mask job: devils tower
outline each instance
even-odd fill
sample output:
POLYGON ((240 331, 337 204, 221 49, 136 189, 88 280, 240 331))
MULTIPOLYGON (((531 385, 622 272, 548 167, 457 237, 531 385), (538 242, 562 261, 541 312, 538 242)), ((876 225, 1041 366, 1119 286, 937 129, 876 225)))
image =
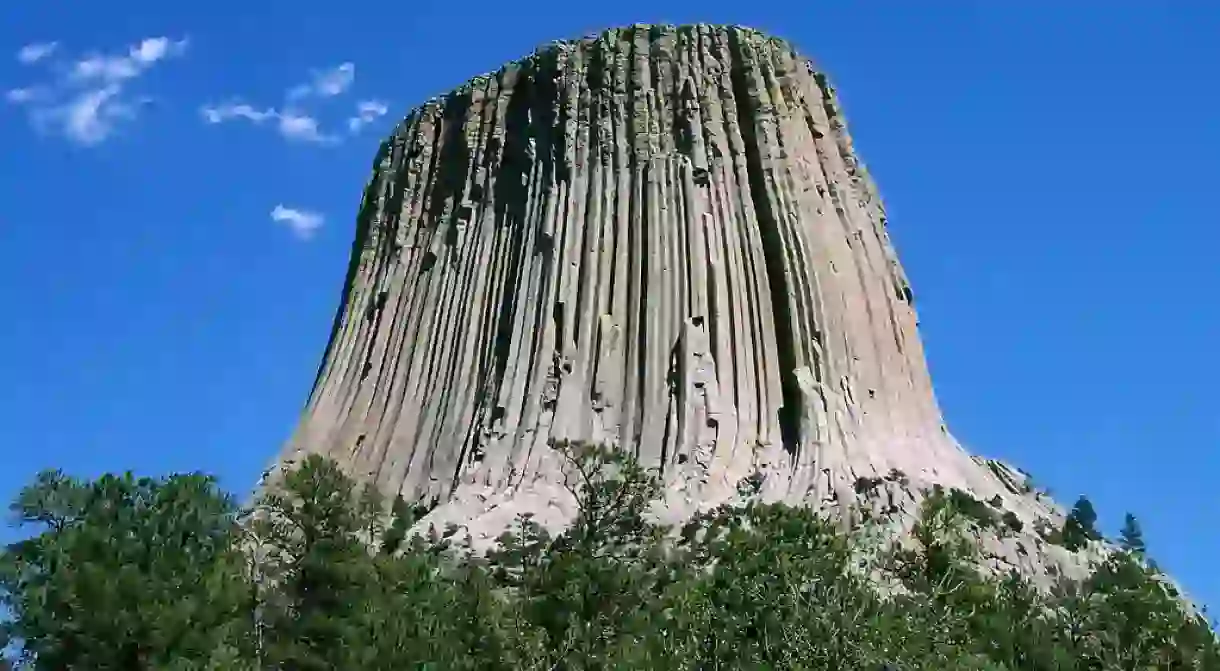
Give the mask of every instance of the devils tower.
MULTIPOLYGON (((352 473, 408 500, 436 504, 431 520, 463 524, 481 538, 492 538, 520 512, 533 512, 545 523, 559 524, 572 514, 555 445, 593 442, 627 451, 663 473, 669 509, 679 514, 731 500, 742 477, 759 474, 763 499, 823 507, 852 503, 883 513, 913 513, 923 488, 940 483, 1012 512, 1029 527, 1062 514, 1027 491, 1019 471, 968 455, 946 429, 929 379, 911 290, 890 242, 884 207, 852 144, 839 103, 825 75, 784 41, 739 26, 636 26, 548 46, 417 107, 380 146, 359 212, 350 263, 328 346, 304 414, 277 461, 290 465, 309 452, 331 456, 352 473)), ((1018 564, 1030 550, 1012 548, 996 554, 1018 564)))

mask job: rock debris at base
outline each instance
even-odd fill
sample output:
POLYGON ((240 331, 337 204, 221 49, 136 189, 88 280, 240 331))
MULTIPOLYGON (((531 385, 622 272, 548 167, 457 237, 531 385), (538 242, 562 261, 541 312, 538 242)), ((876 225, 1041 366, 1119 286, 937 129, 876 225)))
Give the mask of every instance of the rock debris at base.
POLYGON ((662 515, 674 520, 737 498, 737 482, 759 472, 762 499, 839 510, 851 504, 908 525, 927 486, 954 487, 1017 515, 1026 531, 985 539, 990 563, 1044 577, 1080 562, 1037 537, 1036 526, 1061 524, 1063 511, 1026 487, 1027 476, 998 462, 971 457, 951 436, 938 409, 918 332, 913 295, 888 236, 884 205, 852 146, 839 103, 824 74, 785 42, 744 27, 639 25, 548 46, 412 110, 380 148, 358 215, 351 261, 329 344, 303 417, 276 462, 286 467, 310 452, 333 457, 353 474, 407 500, 439 503, 424 524, 460 523, 477 543, 489 543, 523 511, 556 530, 576 513, 554 445, 591 442, 613 445, 662 470, 666 489, 662 515))

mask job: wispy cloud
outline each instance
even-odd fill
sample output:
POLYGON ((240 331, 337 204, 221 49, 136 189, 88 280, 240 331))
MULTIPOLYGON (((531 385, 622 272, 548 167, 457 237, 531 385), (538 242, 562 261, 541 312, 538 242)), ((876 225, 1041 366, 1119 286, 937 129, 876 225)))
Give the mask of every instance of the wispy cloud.
POLYGON ((92 54, 76 62, 71 76, 78 81, 95 81, 118 82, 137 77, 158 62, 168 57, 180 55, 185 52, 188 42, 184 40, 176 42, 164 37, 146 38, 139 43, 130 47, 127 54, 117 55, 92 54))
POLYGON ((323 97, 333 97, 341 94, 351 87, 355 79, 355 67, 353 63, 346 62, 334 67, 313 72, 311 82, 293 87, 288 93, 288 100, 295 100, 310 96, 323 97))
POLYGON ((337 142, 338 138, 331 135, 323 134, 319 129, 319 122, 314 117, 300 113, 288 111, 279 114, 279 121, 278 128, 281 135, 292 140, 325 144, 337 142))
MULTIPOLYGON (((208 124, 218 124, 233 121, 243 121, 258 125, 271 121, 276 132, 288 141, 317 144, 337 144, 343 140, 341 133, 324 132, 318 116, 309 109, 310 103, 342 95, 351 89, 355 81, 355 64, 346 62, 335 66, 311 72, 310 81, 288 89, 280 107, 253 105, 237 98, 221 103, 204 105, 200 110, 201 115, 208 124)), ((355 115, 346 120, 350 135, 359 132, 363 127, 387 113, 387 106, 380 101, 369 100, 358 103, 355 115)))
POLYGON ((199 111, 207 124, 219 124, 235 120, 242 120, 258 125, 271 120, 279 134, 288 140, 308 143, 325 144, 339 142, 336 136, 322 133, 317 119, 301 112, 289 110, 280 111, 274 108, 258 108, 245 103, 233 101, 214 105, 206 105, 199 111))
POLYGON ((287 207, 279 203, 272 211, 270 215, 273 221, 288 226, 293 233, 301 240, 309 240, 324 223, 324 218, 321 214, 311 211, 287 207))
POLYGON ((257 109, 247 104, 236 102, 230 102, 217 105, 202 107, 201 112, 207 122, 213 124, 221 123, 233 119, 243 119, 257 124, 267 120, 277 117, 277 112, 273 109, 257 109))
POLYGON ((386 104, 380 101, 373 100, 358 102, 356 115, 348 119, 348 124, 349 130, 353 133, 359 132, 363 126, 373 122, 384 115, 388 112, 388 108, 386 104))
POLYGON ((28 65, 36 63, 52 55, 58 47, 58 42, 45 42, 41 43, 33 43, 25 46, 20 49, 17 54, 17 59, 20 63, 28 65))
MULTIPOLYGON (((87 146, 96 145, 110 137, 121 124, 134 121, 138 116, 139 108, 151 99, 144 97, 133 97, 127 93, 132 83, 161 61, 182 55, 188 47, 188 40, 175 40, 165 37, 151 37, 130 46, 125 52, 107 54, 92 52, 54 70, 58 73, 49 83, 9 90, 5 97, 9 103, 26 106, 30 120, 36 128, 59 132, 72 142, 87 146)), ((53 42, 26 46, 17 54, 22 63, 33 64, 49 59, 58 51, 57 44, 53 42)))

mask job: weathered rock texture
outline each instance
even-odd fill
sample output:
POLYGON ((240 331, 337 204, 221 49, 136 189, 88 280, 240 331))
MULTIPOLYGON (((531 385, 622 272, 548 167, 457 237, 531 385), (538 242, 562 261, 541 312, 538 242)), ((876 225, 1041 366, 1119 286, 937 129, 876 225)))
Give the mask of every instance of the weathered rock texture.
MULTIPOLYGON (((972 459, 947 432, 931 388, 910 289, 886 232, 885 213, 871 180, 855 156, 833 88, 786 43, 741 27, 632 27, 552 45, 413 110, 380 149, 358 220, 342 303, 304 418, 279 459, 285 464, 317 451, 407 500, 431 500, 440 504, 430 519, 465 523, 478 537, 494 537, 519 511, 557 525, 573 513, 552 444, 570 441, 602 442, 637 455, 646 465, 662 467, 674 516, 733 499, 738 481, 757 470, 764 498, 820 506, 859 503, 880 513, 914 513, 920 488, 935 482, 971 493, 1017 513, 1029 526, 1062 514, 1023 493, 1024 476, 995 462, 972 459)), ((997 548, 1007 563, 1024 564, 1023 549, 997 548)), ((1033 537, 1010 538, 1036 555, 1033 537)))

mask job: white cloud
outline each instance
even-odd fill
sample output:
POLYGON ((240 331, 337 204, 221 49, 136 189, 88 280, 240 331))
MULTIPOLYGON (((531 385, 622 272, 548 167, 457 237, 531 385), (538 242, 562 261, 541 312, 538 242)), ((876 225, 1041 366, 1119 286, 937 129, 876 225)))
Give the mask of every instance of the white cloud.
POLYGON ((200 110, 207 122, 211 124, 221 123, 233 119, 244 119, 257 124, 279 115, 274 109, 261 110, 244 103, 229 102, 214 106, 205 106, 200 110))
MULTIPOLYGON (((340 134, 323 132, 321 122, 316 114, 309 109, 309 100, 335 97, 346 93, 355 82, 355 65, 349 61, 333 67, 312 72, 310 82, 289 88, 280 107, 257 107, 236 100, 226 103, 205 105, 199 110, 206 123, 215 124, 236 120, 243 120, 259 125, 268 120, 275 120, 274 129, 288 141, 318 144, 338 144, 342 139, 340 134)), ((348 129, 353 133, 387 113, 386 104, 375 100, 366 100, 357 104, 356 114, 347 120, 348 129)))
POLYGON ((287 225, 299 239, 309 240, 324 223, 324 219, 321 214, 310 211, 286 207, 282 204, 278 204, 272 211, 270 215, 273 221, 287 225))
POLYGON ((312 73, 312 81, 307 84, 298 85, 289 90, 288 100, 296 100, 310 96, 323 97, 332 97, 342 94, 355 82, 355 67, 353 63, 346 62, 337 66, 312 73))
POLYGON ((257 125, 269 120, 275 120, 277 131, 285 138, 292 141, 309 142, 323 144, 336 142, 339 138, 321 133, 317 118, 299 112, 289 111, 279 111, 273 108, 259 109, 245 103, 229 102, 216 105, 206 105, 199 111, 208 124, 218 124, 237 119, 245 120, 257 125))
POLYGON ((348 124, 349 130, 353 133, 359 132, 362 127, 385 115, 388 111, 387 105, 380 101, 372 100, 358 102, 356 115, 348 119, 348 124))
POLYGON ((117 98, 122 90, 116 83, 105 87, 89 91, 79 96, 62 110, 63 128, 68 137, 81 144, 92 145, 103 141, 121 121, 134 119, 136 115, 136 106, 117 98))
POLYGON ((330 97, 343 93, 351 86, 355 78, 355 71, 354 64, 348 62, 342 64, 331 70, 315 75, 314 90, 318 95, 330 97))
POLYGON ((17 59, 20 63, 29 65, 36 63, 52 55, 58 47, 58 42, 33 43, 25 46, 20 49, 17 54, 17 59))
POLYGON ((119 82, 138 76, 158 62, 168 57, 180 55, 185 52, 187 44, 186 40, 172 41, 164 37, 146 39, 130 47, 125 55, 102 55, 94 54, 77 61, 73 69, 73 76, 81 81, 98 80, 110 82, 119 82))
MULTIPOLYGON (((138 109, 148 98, 132 98, 127 92, 127 87, 159 62, 183 54, 188 46, 185 39, 176 41, 166 37, 154 37, 141 40, 122 53, 110 54, 91 53, 74 62, 50 85, 13 89, 5 96, 10 103, 27 105, 31 120, 37 128, 59 132, 70 140, 82 145, 96 145, 111 136, 121 124, 133 122, 138 116, 138 109)), ((27 46, 17 55, 20 61, 31 64, 47 59, 56 51, 55 43, 27 46)))
POLYGON ((319 143, 330 143, 338 140, 332 136, 320 133, 318 121, 313 117, 295 112, 288 111, 279 114, 279 122, 278 129, 281 135, 290 140, 319 143))
POLYGON ((166 57, 180 55, 185 52, 188 45, 188 40, 172 41, 164 37, 144 39, 138 47, 133 48, 130 53, 130 57, 140 63, 150 65, 166 57))

